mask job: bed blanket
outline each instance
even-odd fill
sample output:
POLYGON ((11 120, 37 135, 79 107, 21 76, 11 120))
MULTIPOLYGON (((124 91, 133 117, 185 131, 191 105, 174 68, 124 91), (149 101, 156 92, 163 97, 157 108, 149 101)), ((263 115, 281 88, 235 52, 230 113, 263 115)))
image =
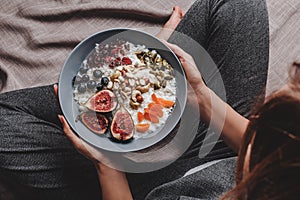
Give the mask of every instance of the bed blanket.
POLYGON ((184 0, 186 1, 174 0, 163 1, 157 0, 49 0, 2 0, 0 9, 0 78, 1 92, 9 91, 23 88, 43 85, 57 82, 60 71, 67 56, 76 45, 85 38, 99 31, 111 28, 122 27, 136 28, 150 33, 155 34, 168 18, 172 11, 173 5, 178 5, 186 12, 194 0, 184 0))

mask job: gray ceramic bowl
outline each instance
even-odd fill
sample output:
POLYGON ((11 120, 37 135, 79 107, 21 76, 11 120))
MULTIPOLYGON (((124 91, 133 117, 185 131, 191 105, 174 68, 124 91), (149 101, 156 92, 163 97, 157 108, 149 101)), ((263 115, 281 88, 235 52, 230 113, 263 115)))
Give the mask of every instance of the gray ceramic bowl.
POLYGON ((169 134, 179 121, 185 107, 187 96, 187 85, 185 75, 179 60, 173 52, 158 39, 146 33, 131 29, 112 29, 97 33, 85 39, 75 47, 66 60, 62 69, 59 80, 59 100, 62 111, 71 128, 84 140, 95 147, 115 152, 127 152, 140 150, 153 145, 161 140, 169 134), (121 38, 134 44, 142 44, 150 49, 154 49, 171 64, 174 69, 176 82, 176 103, 173 112, 168 118, 164 127, 151 137, 134 139, 130 142, 125 144, 123 143, 117 143, 110 140, 106 137, 97 135, 93 133, 80 122, 76 122, 76 117, 79 113, 78 108, 78 104, 74 101, 73 94, 73 85, 72 81, 74 76, 76 76, 83 61, 94 48, 96 43, 113 40, 118 38, 121 38))

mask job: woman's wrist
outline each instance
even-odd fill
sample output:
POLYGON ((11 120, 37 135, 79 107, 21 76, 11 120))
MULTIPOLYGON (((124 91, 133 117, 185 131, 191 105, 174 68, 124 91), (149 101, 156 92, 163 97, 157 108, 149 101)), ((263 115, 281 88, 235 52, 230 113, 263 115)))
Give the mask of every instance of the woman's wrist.
POLYGON ((212 91, 204 84, 200 87, 197 87, 195 90, 195 91, 197 98, 199 109, 201 120, 202 120, 207 123, 209 123, 211 116, 212 103, 211 100, 212 91))
POLYGON ((126 175, 124 172, 117 170, 99 162, 100 163, 94 163, 97 170, 100 183, 102 190, 102 199, 113 200, 117 199, 132 200, 132 195, 127 180, 126 175))
POLYGON ((94 164, 99 175, 104 174, 110 174, 115 173, 119 170, 117 170, 106 165, 100 162, 94 162, 94 164))

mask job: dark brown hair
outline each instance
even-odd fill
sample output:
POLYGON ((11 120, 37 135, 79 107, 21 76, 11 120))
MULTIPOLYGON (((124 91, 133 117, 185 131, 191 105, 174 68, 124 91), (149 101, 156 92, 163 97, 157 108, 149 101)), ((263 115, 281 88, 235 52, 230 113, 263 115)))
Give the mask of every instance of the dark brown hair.
POLYGON ((248 200, 274 200, 280 199, 287 200, 300 198, 300 88, 300 63, 294 63, 290 70, 290 80, 286 88, 274 93, 268 97, 262 105, 257 107, 250 118, 250 122, 245 134, 242 146, 241 146, 237 163, 236 182, 236 186, 222 197, 223 200, 233 199, 248 200), (249 172, 244 172, 245 158, 249 143, 251 146, 251 150, 249 166, 249 172))

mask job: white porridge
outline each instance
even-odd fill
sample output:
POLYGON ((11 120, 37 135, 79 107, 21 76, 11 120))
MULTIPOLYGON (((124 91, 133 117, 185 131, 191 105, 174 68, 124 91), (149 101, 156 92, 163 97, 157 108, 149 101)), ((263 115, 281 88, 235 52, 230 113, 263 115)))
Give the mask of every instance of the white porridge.
POLYGON ((150 137, 163 127, 168 117, 172 112, 175 104, 176 96, 176 82, 172 66, 154 50, 150 50, 142 45, 136 45, 121 40, 117 40, 109 44, 96 44, 94 49, 83 62, 77 75, 74 79, 74 98, 78 105, 81 112, 88 112, 91 110, 91 105, 95 103, 94 97, 103 95, 104 92, 107 97, 107 107, 103 106, 97 110, 93 109, 92 110, 103 114, 103 116, 111 115, 112 120, 116 111, 122 107, 130 114, 134 128, 134 138, 145 137, 150 137), (112 100, 117 102, 116 107, 112 107, 110 104, 112 100), (109 107, 114 110, 105 110, 109 107))

